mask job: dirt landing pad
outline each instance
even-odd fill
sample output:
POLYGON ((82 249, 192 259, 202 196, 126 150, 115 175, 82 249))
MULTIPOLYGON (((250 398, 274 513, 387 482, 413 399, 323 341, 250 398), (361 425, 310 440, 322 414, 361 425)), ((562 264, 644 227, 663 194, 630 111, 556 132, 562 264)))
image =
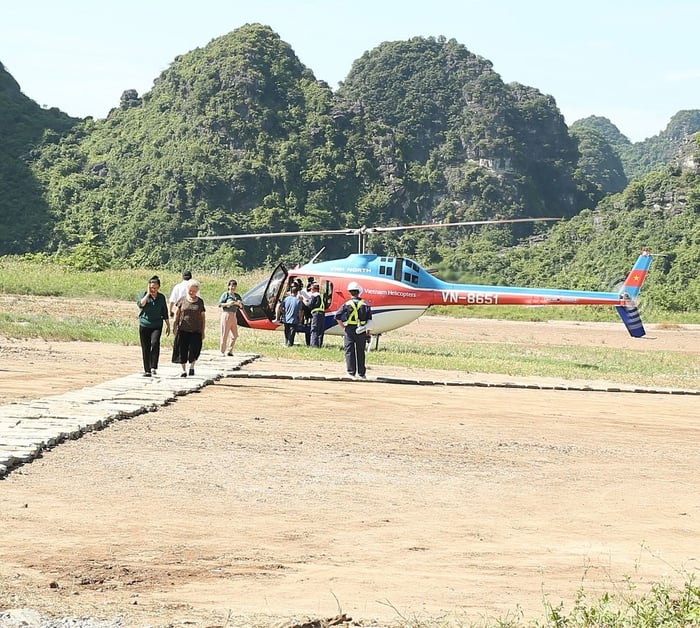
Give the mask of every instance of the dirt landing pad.
MULTIPOLYGON (((700 513, 698 400, 697 396, 400 385, 372 382, 293 380, 239 377, 223 380, 158 411, 112 424, 106 429, 63 444, 0 480, 0 608, 29 607, 56 615, 124 617, 125 625, 224 626, 281 625, 294 619, 333 617, 342 612, 369 625, 373 619, 387 626, 401 618, 454 618, 465 623, 521 610, 526 618, 541 616, 543 598, 569 606, 582 584, 589 593, 617 588, 627 574, 640 584, 668 577, 678 581, 699 568, 700 513)), ((0 387, 4 402, 86 385, 132 372, 139 361, 138 347, 5 342, 0 387)), ((262 360, 245 367, 254 372, 319 371, 313 363, 262 360)), ((418 333, 425 339, 444 333, 474 333, 471 321, 461 328, 424 318, 418 333)), ((552 340, 552 327, 519 324, 527 342, 552 340)), ((500 333, 497 322, 482 322, 480 334, 500 333)), ((594 336, 574 328, 570 342, 594 336)), ((627 342, 618 326, 608 342, 627 342)), ((654 347, 670 352, 673 342, 659 339, 654 347)), ((688 349, 688 336, 676 350, 688 349)))

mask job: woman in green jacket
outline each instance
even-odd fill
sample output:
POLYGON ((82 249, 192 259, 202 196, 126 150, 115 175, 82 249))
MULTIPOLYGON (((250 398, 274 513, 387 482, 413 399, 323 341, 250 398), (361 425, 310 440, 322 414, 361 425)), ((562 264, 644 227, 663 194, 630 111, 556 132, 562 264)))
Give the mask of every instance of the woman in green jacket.
POLYGON ((170 335, 170 325, 168 308, 165 296, 160 291, 160 280, 158 276, 153 276, 149 281, 147 290, 142 294, 137 303, 140 309, 139 320, 139 333, 144 369, 143 377, 150 377, 156 374, 159 362, 161 337, 164 321, 166 326, 166 335, 170 335))

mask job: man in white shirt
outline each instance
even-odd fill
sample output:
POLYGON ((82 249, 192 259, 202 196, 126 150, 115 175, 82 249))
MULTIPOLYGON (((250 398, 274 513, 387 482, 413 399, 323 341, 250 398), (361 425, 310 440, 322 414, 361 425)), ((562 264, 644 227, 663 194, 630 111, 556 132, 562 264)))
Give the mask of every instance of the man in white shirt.
POLYGON ((186 270, 182 272, 182 281, 175 285, 172 290, 169 299, 169 311, 170 317, 174 317, 174 306, 179 300, 187 295, 187 289, 188 283, 192 278, 192 274, 190 270, 186 270))
POLYGON ((305 328, 305 336, 306 346, 310 346, 311 330, 310 332, 311 318, 311 313, 310 304, 312 299, 311 286, 315 281, 314 277, 309 277, 306 289, 304 289, 301 279, 297 278, 296 283, 298 290, 298 295, 303 305, 303 317, 302 324, 305 328))

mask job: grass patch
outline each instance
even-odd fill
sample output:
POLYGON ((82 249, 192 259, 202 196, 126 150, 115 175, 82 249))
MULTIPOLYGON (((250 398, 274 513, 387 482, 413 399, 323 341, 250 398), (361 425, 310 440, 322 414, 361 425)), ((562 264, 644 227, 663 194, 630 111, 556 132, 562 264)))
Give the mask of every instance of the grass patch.
MULTIPOLYGON (((400 340, 399 332, 380 342, 380 349, 367 354, 370 369, 384 365, 420 369, 452 370, 467 373, 488 373, 525 377, 545 377, 588 380, 595 379, 631 385, 665 387, 696 388, 700 371, 700 358, 696 354, 635 351, 605 347, 593 348, 573 346, 545 345, 533 347, 509 343, 462 343, 454 340, 447 344, 421 345, 400 340)), ((298 346, 290 349, 283 346, 283 334, 242 329, 236 350, 263 354, 269 357, 336 362, 342 372, 344 363, 341 337, 327 335, 321 350, 298 346)), ((208 340, 206 344, 215 349, 219 336, 212 336, 216 341, 208 340)))
MULTIPOLYGON (((685 581, 679 587, 668 580, 655 582, 647 586, 636 582, 628 575, 622 586, 618 586, 611 592, 605 592, 597 596, 590 595, 583 586, 579 590, 572 609, 567 612, 563 604, 555 606, 545 602, 545 618, 530 625, 536 628, 654 628, 658 627, 671 628, 688 628, 700 626, 700 589, 693 574, 685 574, 685 581)), ((514 628, 520 624, 512 624, 514 628)))
MULTIPOLYGON (((173 286, 182 280, 180 274, 158 269, 129 269, 97 271, 79 271, 53 263, 39 263, 12 256, 0 257, 0 293, 9 294, 79 298, 113 299, 119 301, 136 301, 140 292, 146 289, 149 277, 157 274, 161 280, 162 292, 168 296, 173 286)), ((195 273, 194 277, 202 283, 201 291, 206 303, 217 299, 226 290, 228 281, 231 277, 227 275, 200 274, 195 273)), ((245 292, 269 274, 261 271, 237 277, 240 292, 245 292)))
POLYGON ((0 335, 17 338, 38 338, 59 341, 90 341, 129 345, 138 343, 138 337, 134 338, 134 324, 126 321, 115 319, 103 321, 73 316, 33 315, 15 315, 0 311, 0 335))

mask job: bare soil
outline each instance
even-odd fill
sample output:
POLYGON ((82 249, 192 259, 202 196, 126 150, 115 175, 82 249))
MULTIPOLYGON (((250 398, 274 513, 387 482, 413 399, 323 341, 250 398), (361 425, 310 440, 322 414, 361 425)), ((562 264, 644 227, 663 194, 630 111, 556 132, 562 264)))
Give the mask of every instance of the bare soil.
MULTIPOLYGON (((626 590, 625 575, 643 586, 666 577, 677 583, 698 570, 700 515, 698 396, 616 393, 236 377, 226 379, 154 412, 123 421, 52 449, 39 459, 12 471, 0 484, 0 609, 29 607, 57 616, 123 617, 127 626, 280 626, 345 614, 361 624, 388 626, 411 620, 426 626, 448 621, 463 625, 495 617, 541 618, 544 600, 570 608, 580 586, 590 593, 626 590)), ((64 343, 7 339, 0 341, 0 402, 7 403, 87 386, 139 370, 140 348, 79 342, 64 343)), ((620 326, 461 320, 425 317, 401 331, 418 342, 441 341, 456 334, 484 341, 508 334, 513 342, 624 346, 631 341, 620 326)), ((644 351, 698 351, 698 329, 655 330, 644 351)), ((261 358, 244 369, 250 372, 325 373, 335 365, 261 358)), ((385 375, 432 379, 467 379, 470 374, 374 367, 369 353, 370 379, 385 375)))

